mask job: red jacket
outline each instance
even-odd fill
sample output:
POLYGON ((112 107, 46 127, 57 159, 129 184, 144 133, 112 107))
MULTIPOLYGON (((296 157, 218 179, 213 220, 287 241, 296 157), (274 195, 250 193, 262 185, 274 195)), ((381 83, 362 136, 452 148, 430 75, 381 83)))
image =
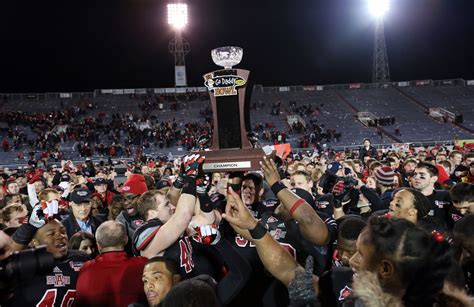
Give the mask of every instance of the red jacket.
POLYGON ((125 252, 106 252, 93 260, 86 262, 81 268, 77 282, 75 306, 127 306, 133 302, 146 301, 142 279, 143 268, 148 259, 144 257, 133 257, 129 258, 125 252))

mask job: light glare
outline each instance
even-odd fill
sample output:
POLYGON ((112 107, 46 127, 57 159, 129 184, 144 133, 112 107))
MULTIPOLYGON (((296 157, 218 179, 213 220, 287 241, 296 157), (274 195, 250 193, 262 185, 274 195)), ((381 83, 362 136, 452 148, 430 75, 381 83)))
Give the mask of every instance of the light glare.
POLYGON ((369 6, 369 10, 372 15, 376 17, 382 17, 388 12, 389 8, 389 0, 369 0, 368 2, 369 6))
POLYGON ((168 17, 168 24, 169 24, 178 29, 182 29, 183 28, 187 25, 188 21, 187 4, 177 3, 179 4, 169 4, 167 5, 168 17))

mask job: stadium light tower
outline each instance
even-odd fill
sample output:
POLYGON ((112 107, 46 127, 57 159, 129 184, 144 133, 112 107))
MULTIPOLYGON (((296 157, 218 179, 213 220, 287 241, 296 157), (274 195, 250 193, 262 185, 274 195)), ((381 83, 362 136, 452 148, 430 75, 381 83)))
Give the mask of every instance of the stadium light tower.
POLYGON ((374 54, 373 55, 373 76, 372 78, 374 83, 386 82, 390 82, 390 77, 387 53, 385 40, 383 19, 385 14, 389 11, 389 0, 368 0, 369 8, 370 13, 372 14, 375 20, 374 54))
POLYGON ((175 32, 175 37, 170 41, 169 46, 169 51, 174 55, 175 59, 175 86, 187 86, 186 72, 185 65, 185 55, 189 53, 190 47, 189 43, 182 37, 182 32, 188 22, 188 15, 187 4, 183 3, 176 3, 167 5, 168 19, 168 23, 174 28, 175 32))

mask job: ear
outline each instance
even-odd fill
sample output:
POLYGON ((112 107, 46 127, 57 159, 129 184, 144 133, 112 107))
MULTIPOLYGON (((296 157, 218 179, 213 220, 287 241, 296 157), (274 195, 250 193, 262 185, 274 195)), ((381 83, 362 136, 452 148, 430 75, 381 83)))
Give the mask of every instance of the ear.
POLYGON ((416 216, 417 214, 417 209, 412 208, 408 210, 408 214, 411 216, 416 216))
POLYGON ((259 192, 259 197, 261 197, 264 193, 265 189, 263 187, 263 185, 259 192))
POLYGON ((173 278, 173 285, 174 285, 180 282, 181 280, 181 276, 178 274, 174 274, 172 278, 173 278))
POLYGON ((379 273, 382 279, 387 279, 391 277, 394 274, 395 270, 394 266, 391 261, 386 260, 382 260, 380 264, 379 273))
POLYGON ((431 181, 433 184, 437 182, 438 178, 438 176, 432 176, 431 179, 431 181))
POLYGON ((41 245, 39 241, 35 238, 34 237, 31 241, 31 245, 34 247, 37 247, 41 245))

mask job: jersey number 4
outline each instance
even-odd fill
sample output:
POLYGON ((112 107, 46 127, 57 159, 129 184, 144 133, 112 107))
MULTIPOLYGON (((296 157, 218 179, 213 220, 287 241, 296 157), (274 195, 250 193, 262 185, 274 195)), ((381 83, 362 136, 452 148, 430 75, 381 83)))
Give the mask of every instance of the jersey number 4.
MULTIPOLYGON (((36 306, 39 307, 51 307, 55 306, 55 304, 57 296, 57 289, 50 289, 45 292, 45 293, 40 301, 36 306)), ((66 292, 66 293, 63 297, 62 301, 60 305, 62 307, 68 307, 72 306, 76 295, 76 290, 71 289, 66 292)))
POLYGON ((184 268, 186 273, 190 273, 194 267, 194 263, 192 257, 192 247, 188 237, 184 237, 186 238, 180 240, 179 242, 180 248, 180 266, 184 268))

